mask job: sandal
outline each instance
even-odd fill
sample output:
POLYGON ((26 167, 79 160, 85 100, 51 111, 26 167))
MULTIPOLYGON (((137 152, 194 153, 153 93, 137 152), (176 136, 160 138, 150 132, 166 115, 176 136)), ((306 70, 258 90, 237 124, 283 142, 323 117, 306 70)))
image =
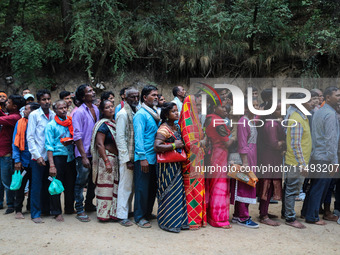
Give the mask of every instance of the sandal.
POLYGON ((141 219, 137 224, 139 227, 144 228, 151 228, 151 226, 150 222, 145 219, 141 219))
POLYGON ((78 213, 76 217, 79 221, 84 222, 89 222, 92 220, 87 216, 89 215, 83 214, 85 215, 79 214, 78 213))
POLYGON ((128 219, 123 219, 119 221, 119 224, 125 227, 128 227, 133 225, 133 223, 128 219))

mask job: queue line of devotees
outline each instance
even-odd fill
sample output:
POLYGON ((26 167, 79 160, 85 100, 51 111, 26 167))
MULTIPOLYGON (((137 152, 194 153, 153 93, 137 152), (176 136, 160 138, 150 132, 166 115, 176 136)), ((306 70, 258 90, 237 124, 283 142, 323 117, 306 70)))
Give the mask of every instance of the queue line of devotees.
MULTIPOLYGON (((173 88, 174 101, 166 102, 153 85, 146 85, 141 92, 132 87, 124 88, 120 94, 122 101, 114 108, 114 93, 103 92, 98 108, 95 104, 95 92, 91 86, 84 84, 77 88, 73 101, 76 107, 71 110, 72 104, 71 92, 63 91, 51 110, 51 93, 47 90, 39 90, 36 94, 37 103, 33 102, 35 97, 26 91, 25 96, 0 94, 0 139, 1 183, 5 186, 0 188, 0 208, 3 208, 4 195, 1 189, 6 191, 7 214, 15 212, 16 219, 25 219, 22 211, 25 194, 29 189, 27 206, 33 223, 43 223, 42 215, 52 215, 59 222, 64 221, 60 194, 52 195, 48 192, 50 183, 49 176, 61 181, 64 188, 64 214, 75 214, 78 221, 87 222, 91 220, 87 212, 96 211, 98 221, 117 221, 127 228, 135 223, 142 228, 150 228, 152 219, 156 218, 160 229, 177 233, 185 229, 197 229, 208 225, 228 229, 232 228, 231 222, 250 228, 258 228, 259 224, 252 220, 249 214, 249 204, 255 204, 257 195, 259 199, 260 223, 279 227, 276 215, 268 214, 270 199, 283 200, 281 216, 287 225, 301 229, 307 227, 298 220, 294 209, 296 199, 302 188, 306 195, 301 214, 306 223, 321 225, 326 225, 325 220, 337 222, 340 210, 340 191, 336 189, 334 211, 329 210, 334 186, 339 186, 336 179, 328 178, 305 179, 309 164, 336 164, 338 159, 340 90, 336 87, 327 87, 323 93, 319 90, 311 91, 312 100, 302 105, 313 114, 307 117, 297 107, 290 106, 285 118, 298 124, 290 126, 285 130, 279 122, 269 122, 260 128, 248 125, 228 126, 230 120, 241 122, 256 118, 245 104, 245 115, 240 118, 232 115, 232 95, 226 90, 221 90, 222 105, 210 102, 206 118, 200 114, 201 94, 186 96, 186 91, 180 85, 173 88), (231 163, 235 166, 249 167, 258 165, 281 166, 284 158, 285 166, 296 170, 284 173, 284 187, 282 187, 282 174, 260 179, 257 185, 237 178, 231 178, 222 172, 209 175, 194 170, 205 165, 216 166, 226 166, 231 163), (20 188, 15 191, 10 189, 14 170, 21 171, 23 178, 20 188), (152 214, 155 198, 159 199, 157 216, 152 214), (230 202, 234 204, 233 218, 229 219, 230 202), (323 203, 323 220, 319 215, 320 207, 323 203), (134 205, 130 204, 134 194, 134 205), (132 210, 134 222, 130 219, 132 210), (86 186, 86 199, 83 191, 86 186), (96 197, 96 205, 92 204, 96 197)), ((271 89, 261 91, 262 103, 259 107, 257 88, 253 88, 253 104, 256 109, 271 109, 271 89)), ((281 119, 279 102, 276 111, 265 118, 281 119)), ((304 94, 296 93, 291 98, 304 98, 304 94)), ((256 178, 253 173, 249 178, 256 178)))

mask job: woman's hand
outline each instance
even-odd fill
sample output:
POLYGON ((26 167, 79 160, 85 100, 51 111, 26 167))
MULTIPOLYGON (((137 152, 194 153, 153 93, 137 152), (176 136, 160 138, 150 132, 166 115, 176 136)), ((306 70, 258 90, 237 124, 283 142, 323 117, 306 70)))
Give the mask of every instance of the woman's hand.
POLYGON ((108 160, 105 164, 106 169, 107 173, 112 173, 112 167, 110 162, 108 160))
POLYGON ((184 148, 184 142, 183 144, 182 140, 175 140, 175 143, 176 149, 180 149, 184 148))

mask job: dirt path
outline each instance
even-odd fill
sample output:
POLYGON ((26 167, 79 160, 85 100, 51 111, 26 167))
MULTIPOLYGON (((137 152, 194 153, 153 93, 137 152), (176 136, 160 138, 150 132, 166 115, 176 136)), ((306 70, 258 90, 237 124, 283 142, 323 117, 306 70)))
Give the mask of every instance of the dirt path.
MULTIPOLYGON (((245 254, 249 255, 260 254, 340 254, 340 225, 329 221, 327 226, 321 226, 307 225, 307 229, 299 230, 285 225, 283 220, 279 220, 283 225, 274 228, 262 224, 259 229, 248 229, 232 223, 233 228, 229 230, 220 229, 209 226, 204 229, 193 231, 183 231, 179 234, 168 233, 158 228, 156 220, 152 221, 152 229, 140 229, 135 225, 128 228, 123 227, 116 223, 99 223, 95 218, 95 213, 90 214, 92 221, 88 223, 81 223, 72 215, 64 215, 65 223, 57 223, 52 217, 44 217, 45 224, 34 224, 30 219, 29 214, 25 214, 26 220, 14 220, 14 214, 3 216, 4 210, 0 210, 0 254, 127 254, 245 254)), ((258 204, 250 206, 252 217, 258 222, 258 204)), ((280 216, 281 204, 276 205, 270 205, 270 212, 280 216)), ((297 202, 296 208, 299 216, 302 202, 297 202)), ((232 205, 229 211, 233 211, 232 205)))

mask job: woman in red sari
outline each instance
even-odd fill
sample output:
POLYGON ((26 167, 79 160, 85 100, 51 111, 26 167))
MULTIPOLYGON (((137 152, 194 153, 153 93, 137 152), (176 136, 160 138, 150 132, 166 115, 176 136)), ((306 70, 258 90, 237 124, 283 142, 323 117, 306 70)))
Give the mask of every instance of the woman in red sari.
MULTIPOLYGON (((207 218, 210 225, 214 227, 220 227, 228 229, 231 228, 229 221, 230 191, 229 181, 226 171, 216 171, 213 173, 206 174, 207 209, 207 218)), ((214 107, 212 114, 208 115, 205 123, 207 136, 210 140, 212 147, 212 151, 210 161, 210 165, 216 169, 227 169, 228 147, 232 144, 233 140, 229 139, 230 132, 225 123, 224 120, 227 115, 226 108, 220 105, 214 107)))
POLYGON ((188 159, 183 165, 183 178, 187 204, 188 220, 190 229, 197 229, 207 224, 206 217, 205 187, 204 175, 203 171, 196 171, 199 169, 203 169, 204 163, 204 151, 203 147, 205 146, 204 133, 200 122, 196 105, 196 101, 194 96, 190 95, 184 99, 184 101, 178 124, 180 125, 183 139, 184 141, 188 159))

